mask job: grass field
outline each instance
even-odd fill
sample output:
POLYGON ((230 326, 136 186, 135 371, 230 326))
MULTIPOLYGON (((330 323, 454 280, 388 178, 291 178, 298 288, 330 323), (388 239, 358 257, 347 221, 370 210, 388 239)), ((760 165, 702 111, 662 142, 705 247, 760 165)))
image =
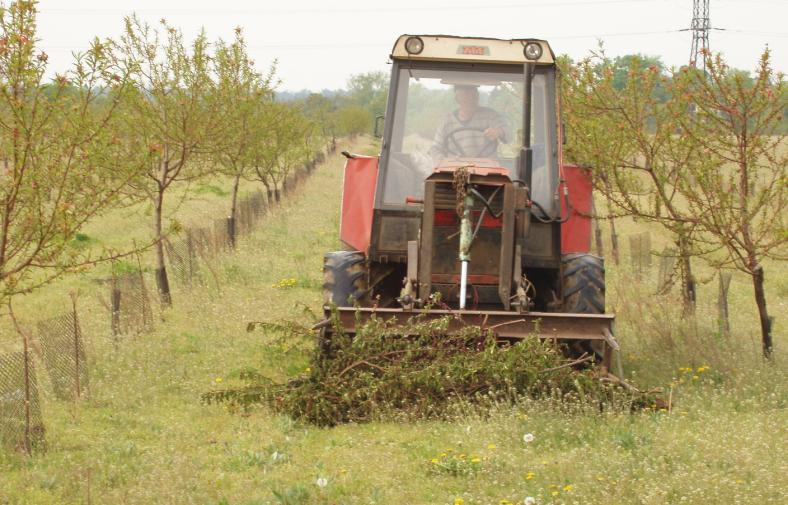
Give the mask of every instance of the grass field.
MULTIPOLYGON (((337 248, 342 156, 333 156, 253 233, 240 241, 238 251, 215 262, 218 284, 207 278, 204 287, 174 291, 174 309, 159 314, 153 331, 112 344, 106 312, 96 300, 94 278, 107 274, 101 269, 55 283, 36 294, 17 301, 19 316, 28 321, 56 313, 69 305, 68 290, 78 288, 81 320, 88 340, 91 379, 89 399, 76 403, 58 402, 45 392, 42 406, 47 429, 48 451, 29 457, 0 453, 0 504, 119 503, 286 504, 521 504, 527 495, 544 504, 787 503, 788 397, 785 357, 788 269, 783 263, 766 265, 769 310, 777 316, 775 365, 761 363, 754 304, 748 279, 736 273, 731 287, 732 337, 728 340, 715 333, 716 278, 697 262, 701 285, 697 319, 683 321, 676 291, 666 297, 655 296, 654 274, 640 281, 608 260, 608 306, 617 316, 626 374, 644 386, 673 386, 671 412, 600 413, 591 407, 561 405, 547 400, 497 406, 490 411, 460 410, 441 422, 397 420, 319 429, 258 408, 245 413, 200 403, 201 393, 236 382, 240 371, 253 367, 280 381, 305 371, 312 341, 286 339, 274 331, 245 331, 250 321, 287 319, 310 323, 305 307, 317 312, 321 302, 322 254, 337 248)), ((100 246, 146 237, 148 209, 143 204, 108 215, 85 231, 100 246)), ((222 211, 228 202, 226 182, 218 180, 200 186, 197 196, 177 208, 177 220, 189 224, 222 211)), ((368 138, 340 146, 358 152, 375 152, 368 138)), ((622 239, 645 228, 633 222, 620 222, 622 239)), ((657 230, 652 230, 655 249, 666 241, 657 230)), ((2 342, 13 346, 6 331, 2 342)))

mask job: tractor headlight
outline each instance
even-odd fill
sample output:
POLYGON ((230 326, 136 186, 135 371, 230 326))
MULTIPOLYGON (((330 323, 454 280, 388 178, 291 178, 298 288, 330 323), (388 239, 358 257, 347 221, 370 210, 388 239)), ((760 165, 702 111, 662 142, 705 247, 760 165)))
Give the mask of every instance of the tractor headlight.
POLYGON ((409 37, 405 43, 405 47, 406 51, 410 54, 418 55, 423 51, 424 47, 424 43, 420 37, 409 37))
POLYGON ((526 59, 531 60, 537 60, 541 57, 542 53, 542 48, 540 44, 532 42, 525 44, 524 51, 524 55, 526 59))

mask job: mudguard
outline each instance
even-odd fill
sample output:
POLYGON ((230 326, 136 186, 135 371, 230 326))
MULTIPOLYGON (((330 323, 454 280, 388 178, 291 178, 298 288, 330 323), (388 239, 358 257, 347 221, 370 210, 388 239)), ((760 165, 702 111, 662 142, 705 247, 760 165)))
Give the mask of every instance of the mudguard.
POLYGON ((341 217, 340 221, 340 238, 346 245, 367 255, 371 239, 374 201, 378 172, 378 157, 354 155, 347 159, 344 171, 341 217))

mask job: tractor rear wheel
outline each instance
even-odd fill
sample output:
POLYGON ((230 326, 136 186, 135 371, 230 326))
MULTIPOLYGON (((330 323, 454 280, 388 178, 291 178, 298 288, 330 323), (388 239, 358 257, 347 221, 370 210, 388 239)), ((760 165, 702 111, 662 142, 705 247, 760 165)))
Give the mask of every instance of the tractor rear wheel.
POLYGON ((367 269, 365 261, 365 257, 362 253, 354 251, 336 251, 327 253, 324 257, 324 279, 323 290, 325 303, 343 307, 350 307, 367 296, 367 269))
MULTIPOLYGON (((603 259, 594 255, 578 253, 562 256, 562 274, 563 312, 572 313, 601 314, 605 312, 605 279, 603 259)), ((597 363, 601 363, 603 358, 603 347, 599 341, 583 340, 566 341, 572 357, 578 358, 584 354, 594 355, 597 363)))

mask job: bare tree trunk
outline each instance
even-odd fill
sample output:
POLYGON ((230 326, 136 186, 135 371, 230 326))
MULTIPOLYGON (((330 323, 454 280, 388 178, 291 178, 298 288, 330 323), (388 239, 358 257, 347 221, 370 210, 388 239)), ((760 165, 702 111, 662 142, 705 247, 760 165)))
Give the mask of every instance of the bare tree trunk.
POLYGON ((161 304, 165 307, 172 307, 172 301, 168 278, 165 263, 162 220, 163 222, 163 207, 164 189, 160 188, 157 194, 154 206, 154 232, 156 260, 156 281, 161 304))
POLYGON ((766 359, 772 359, 773 344, 771 330, 771 319, 768 315, 764 287, 764 272, 762 266, 756 263, 752 271, 753 283, 755 294, 756 303, 758 308, 761 328, 763 354, 766 359))
POLYGON ((275 188, 274 191, 275 202, 278 204, 280 203, 281 197, 281 196, 279 188, 275 188))
POLYGON ((684 314, 687 315, 694 313, 696 302, 696 285, 691 266, 691 256, 689 242, 687 238, 682 236, 678 240, 678 245, 681 264, 683 308, 684 314))
POLYGON ((266 180, 262 179, 261 179, 266 189, 266 201, 268 206, 270 206, 273 202, 273 191, 269 184, 266 180))
POLYGON ((236 175, 234 178, 231 201, 231 206, 230 215, 228 221, 228 234, 231 247, 235 249, 236 243, 236 229, 237 201, 240 179, 240 175, 236 175))

